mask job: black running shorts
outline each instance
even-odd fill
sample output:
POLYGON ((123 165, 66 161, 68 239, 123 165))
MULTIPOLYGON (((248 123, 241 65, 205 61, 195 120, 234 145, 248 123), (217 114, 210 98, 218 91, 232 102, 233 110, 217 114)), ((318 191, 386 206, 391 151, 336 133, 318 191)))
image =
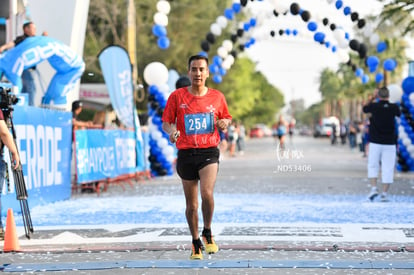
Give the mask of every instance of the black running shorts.
POLYGON ((210 164, 219 162, 219 157, 220 153, 218 147, 211 147, 209 148, 187 149, 181 149, 178 151, 176 169, 178 174, 182 179, 187 180, 199 180, 199 170, 210 164))

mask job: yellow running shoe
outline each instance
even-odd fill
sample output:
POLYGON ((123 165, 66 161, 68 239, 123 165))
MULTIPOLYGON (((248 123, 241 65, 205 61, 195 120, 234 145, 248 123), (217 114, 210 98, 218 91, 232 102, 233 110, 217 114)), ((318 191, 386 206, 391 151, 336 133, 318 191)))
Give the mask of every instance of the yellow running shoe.
POLYGON ((203 246, 200 240, 197 241, 199 242, 193 242, 192 245, 192 251, 190 257, 191 260, 202 260, 203 258, 202 249, 203 251, 203 246))
POLYGON ((203 243, 204 241, 205 249, 206 253, 211 254, 217 253, 219 250, 219 248, 217 244, 216 244, 212 235, 206 235, 208 236, 202 235, 203 243))

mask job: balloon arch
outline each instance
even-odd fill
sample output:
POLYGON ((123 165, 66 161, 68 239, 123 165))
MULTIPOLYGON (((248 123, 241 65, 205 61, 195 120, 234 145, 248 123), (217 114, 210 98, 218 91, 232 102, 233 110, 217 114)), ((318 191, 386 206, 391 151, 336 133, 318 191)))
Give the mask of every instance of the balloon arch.
MULTIPOLYGON (((332 5, 355 23, 369 42, 376 50, 376 54, 368 55, 367 45, 350 35, 344 28, 324 17, 319 20, 311 17, 311 12, 302 8, 295 2, 291 2, 289 6, 283 1, 272 1, 272 9, 257 18, 252 18, 239 24, 239 28, 227 38, 223 40, 222 45, 217 48, 217 54, 213 55, 209 68, 214 83, 221 83, 228 70, 230 70, 236 59, 238 54, 237 50, 241 52, 253 46, 257 41, 278 35, 295 36, 302 35, 298 30, 289 28, 267 31, 261 31, 264 20, 286 16, 300 17, 315 42, 340 55, 341 61, 351 67, 356 77, 360 78, 362 84, 367 84, 371 81, 370 74, 374 74, 373 80, 379 85, 384 79, 383 71, 393 71, 398 65, 394 58, 380 59, 379 55, 387 50, 387 43, 380 40, 380 35, 373 32, 374 26, 367 24, 366 20, 360 17, 359 13, 339 0, 327 0, 328 4, 332 5), (367 72, 353 63, 349 54, 349 50, 356 52, 360 59, 364 59, 367 72), (325 29, 332 32, 332 38, 329 42, 325 29), (257 33, 252 33, 254 28, 257 33), (239 47, 234 47, 237 42, 239 47)), ((161 62, 152 62, 144 68, 144 79, 149 86, 149 102, 150 156, 151 170, 156 175, 169 175, 173 173, 172 165, 175 158, 174 148, 161 127, 161 117, 169 95, 175 88, 174 84, 179 78, 178 73, 173 70, 169 70, 161 62)), ((398 162, 397 169, 401 171, 414 171, 414 76, 410 76, 403 81, 402 88, 396 84, 388 85, 391 100, 401 105, 403 115, 398 122, 399 142, 398 162)), ((248 4, 247 0, 236 1, 219 16, 210 26, 210 30, 200 44, 201 49, 200 54, 207 56, 212 44, 221 36, 229 21, 234 20, 248 4)), ((157 4, 157 12, 154 16, 153 34, 158 37, 157 44, 160 49, 165 50, 169 48, 170 41, 167 36, 168 16, 170 9, 170 3, 165 0, 160 0, 157 4)), ((262 0, 256 2, 267 2, 262 0)))

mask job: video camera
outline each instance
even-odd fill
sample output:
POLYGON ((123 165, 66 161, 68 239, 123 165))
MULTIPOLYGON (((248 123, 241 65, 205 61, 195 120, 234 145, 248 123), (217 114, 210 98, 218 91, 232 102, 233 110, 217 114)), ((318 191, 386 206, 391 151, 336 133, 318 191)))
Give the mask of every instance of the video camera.
POLYGON ((0 108, 3 109, 8 109, 13 105, 17 104, 17 103, 19 100, 19 98, 11 92, 11 88, 7 88, 3 87, 0 86, 0 108))

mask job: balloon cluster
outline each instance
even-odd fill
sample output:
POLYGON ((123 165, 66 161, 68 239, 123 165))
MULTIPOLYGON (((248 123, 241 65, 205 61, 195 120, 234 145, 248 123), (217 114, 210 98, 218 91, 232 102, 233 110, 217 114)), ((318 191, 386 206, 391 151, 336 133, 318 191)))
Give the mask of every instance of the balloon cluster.
POLYGON ((171 8, 169 2, 165 0, 159 0, 157 3, 157 11, 154 15, 153 19, 155 24, 153 25, 152 32, 158 39, 157 40, 157 44, 160 49, 165 49, 169 48, 170 42, 169 38, 167 36, 167 30, 166 28, 168 24, 168 15, 170 11, 171 8))
POLYGON ((148 90, 149 92, 148 101, 149 119, 149 123, 150 141, 149 139, 150 152, 149 161, 152 174, 156 176, 173 175, 173 163, 175 158, 173 145, 169 141, 169 136, 162 129, 162 115, 171 89, 167 83, 169 76, 168 70, 165 65, 159 62, 152 62, 145 67, 144 72, 144 79, 149 86, 148 90))
POLYGON ((221 35, 222 34, 222 30, 227 27, 228 21, 230 21, 234 19, 236 14, 240 13, 242 6, 242 4, 238 3, 234 2, 236 3, 233 3, 231 8, 226 8, 224 11, 224 15, 221 15, 217 17, 215 22, 210 25, 210 32, 208 32, 205 39, 201 43, 201 48, 206 56, 210 49, 211 45, 215 43, 216 39, 216 37, 221 35))
POLYGON ((406 172, 409 171, 414 171, 414 76, 409 76, 403 80, 402 85, 403 92, 402 99, 400 104, 402 113, 400 119, 400 124, 398 128, 399 139, 398 142, 398 159, 397 170, 406 172))

